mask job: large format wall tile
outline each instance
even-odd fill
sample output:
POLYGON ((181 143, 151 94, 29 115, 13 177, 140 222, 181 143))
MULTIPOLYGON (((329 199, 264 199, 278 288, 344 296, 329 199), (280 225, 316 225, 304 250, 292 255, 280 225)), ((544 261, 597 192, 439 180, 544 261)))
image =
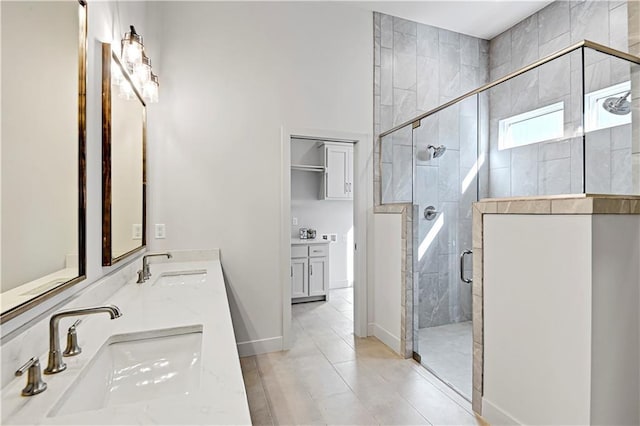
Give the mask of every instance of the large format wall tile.
MULTIPOLYGON (((588 39, 626 51, 632 44, 629 36, 635 4, 622 1, 587 1, 555 1, 541 10, 490 41, 490 75, 493 80, 514 71, 522 66, 560 50, 577 41, 588 39)), ((505 185, 501 178, 514 162, 524 165, 525 161, 520 155, 514 157, 510 150, 498 151, 497 122, 502 119, 560 101, 564 101, 565 117, 565 137, 569 138, 582 134, 582 72, 581 55, 579 51, 538 68, 537 76, 532 72, 492 89, 489 95, 489 143, 489 185, 498 185, 497 189, 490 187, 488 192, 493 196, 500 194, 513 196, 528 195, 533 186, 521 183, 527 174, 522 171, 510 170, 510 193, 505 193, 505 185)), ((537 194, 551 194, 560 191, 583 192, 582 141, 573 140, 557 146, 546 144, 540 147, 537 186, 537 194)), ((612 155, 616 142, 612 142, 606 153, 606 142, 590 133, 587 137, 589 161, 587 161, 588 191, 608 192, 624 186, 626 166, 616 167, 614 157, 625 164, 629 164, 622 152, 612 155), (594 147, 588 142, 594 138, 594 147)), ((585 85, 588 93, 629 79, 629 65, 620 60, 586 49, 585 54, 585 85)), ((615 129, 604 133, 611 137, 624 131, 615 129)), ((625 180, 631 181, 631 174, 625 180)))
POLYGON ((512 65, 518 69, 533 62, 538 58, 538 15, 534 14, 512 27, 511 32, 511 41, 512 43, 511 56, 512 65))
POLYGON ((539 164, 538 180, 539 192, 547 195, 566 194, 570 192, 571 188, 571 158, 560 158, 562 159, 550 160, 537 163, 539 164))
POLYGON ((571 41, 574 43, 585 39, 605 45, 609 43, 609 12, 608 3, 605 1, 587 0, 589 1, 573 2, 575 6, 571 8, 570 12, 571 24, 571 41))
POLYGON ((538 191, 538 156, 539 144, 533 144, 517 148, 511 149, 511 191, 519 195, 526 196, 537 195, 538 191))
POLYGON ((570 9, 568 1, 555 1, 548 6, 541 10, 538 14, 539 41, 541 45, 549 42, 568 32, 570 25, 570 9))
POLYGON ((434 81, 439 81, 439 62, 437 58, 418 56, 417 59, 417 74, 418 78, 417 83, 417 109, 424 111, 428 111, 439 106, 440 92, 438 84, 434 84, 434 81))

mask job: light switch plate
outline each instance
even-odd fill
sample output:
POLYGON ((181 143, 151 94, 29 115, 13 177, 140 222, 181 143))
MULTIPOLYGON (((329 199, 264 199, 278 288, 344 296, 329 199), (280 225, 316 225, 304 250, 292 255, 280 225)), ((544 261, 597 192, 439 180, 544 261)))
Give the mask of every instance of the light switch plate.
POLYGON ((140 224, 133 224, 132 227, 132 239, 135 240, 141 240, 142 238, 142 225, 140 224))
POLYGON ((165 239, 166 237, 166 229, 165 224, 155 224, 155 238, 158 239, 165 239))
POLYGON ((297 226, 298 224, 298 219, 297 217, 293 217, 292 220, 292 224, 293 226, 297 226))

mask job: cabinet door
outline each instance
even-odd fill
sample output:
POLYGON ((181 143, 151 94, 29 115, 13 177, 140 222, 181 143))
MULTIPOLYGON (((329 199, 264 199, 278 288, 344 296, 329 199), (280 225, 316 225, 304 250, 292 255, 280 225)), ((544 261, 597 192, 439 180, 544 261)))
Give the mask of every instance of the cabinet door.
POLYGON ((348 149, 347 172, 347 182, 348 198, 353 200, 353 180, 354 174, 353 161, 353 153, 354 151, 353 146, 349 146, 348 149))
POLYGON ((329 274, 328 267, 328 257, 324 257, 320 258, 309 258, 309 296, 325 295, 328 287, 329 274))
POLYGON ((308 262, 307 258, 302 258, 300 259, 291 259, 291 298, 304 297, 308 296, 308 262))
POLYGON ((325 164, 326 168, 325 177, 325 199, 350 199, 349 186, 349 147, 336 145, 325 145, 325 164))

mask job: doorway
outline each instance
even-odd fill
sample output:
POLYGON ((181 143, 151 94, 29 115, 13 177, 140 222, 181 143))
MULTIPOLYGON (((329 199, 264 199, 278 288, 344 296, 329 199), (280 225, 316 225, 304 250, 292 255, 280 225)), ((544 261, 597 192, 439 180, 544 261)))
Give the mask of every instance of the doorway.
POLYGON ((283 129, 282 212, 281 235, 283 306, 283 350, 291 347, 292 329, 292 309, 304 310, 311 306, 324 304, 338 311, 342 320, 349 318, 351 331, 357 337, 367 337, 366 242, 367 202, 373 191, 368 189, 367 173, 371 171, 368 160, 372 152, 371 137, 366 135, 312 131, 287 131, 283 129), (324 281, 324 285, 319 285, 320 278, 324 281), (306 238, 299 238, 306 233, 306 238))

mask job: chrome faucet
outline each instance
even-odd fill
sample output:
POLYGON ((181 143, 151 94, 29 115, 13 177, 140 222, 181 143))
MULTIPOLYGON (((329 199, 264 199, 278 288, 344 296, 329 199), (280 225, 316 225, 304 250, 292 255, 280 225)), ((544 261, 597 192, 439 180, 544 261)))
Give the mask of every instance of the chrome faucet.
POLYGON ((113 305, 103 306, 85 308, 73 309, 59 312, 51 316, 49 328, 50 333, 49 340, 50 347, 48 357, 48 365, 43 374, 54 374, 65 370, 66 366, 62 358, 63 354, 60 348, 59 329, 58 325, 61 318, 72 316, 84 315, 102 313, 108 313, 112 319, 119 318, 122 314, 119 308, 113 305))
POLYGON ((148 257, 155 257, 164 256, 168 258, 166 259, 171 259, 172 257, 171 253, 160 253, 148 254, 143 257, 143 265, 142 269, 138 271, 138 276, 137 283, 139 284, 143 283, 148 280, 151 276, 150 267, 149 268, 148 257))

